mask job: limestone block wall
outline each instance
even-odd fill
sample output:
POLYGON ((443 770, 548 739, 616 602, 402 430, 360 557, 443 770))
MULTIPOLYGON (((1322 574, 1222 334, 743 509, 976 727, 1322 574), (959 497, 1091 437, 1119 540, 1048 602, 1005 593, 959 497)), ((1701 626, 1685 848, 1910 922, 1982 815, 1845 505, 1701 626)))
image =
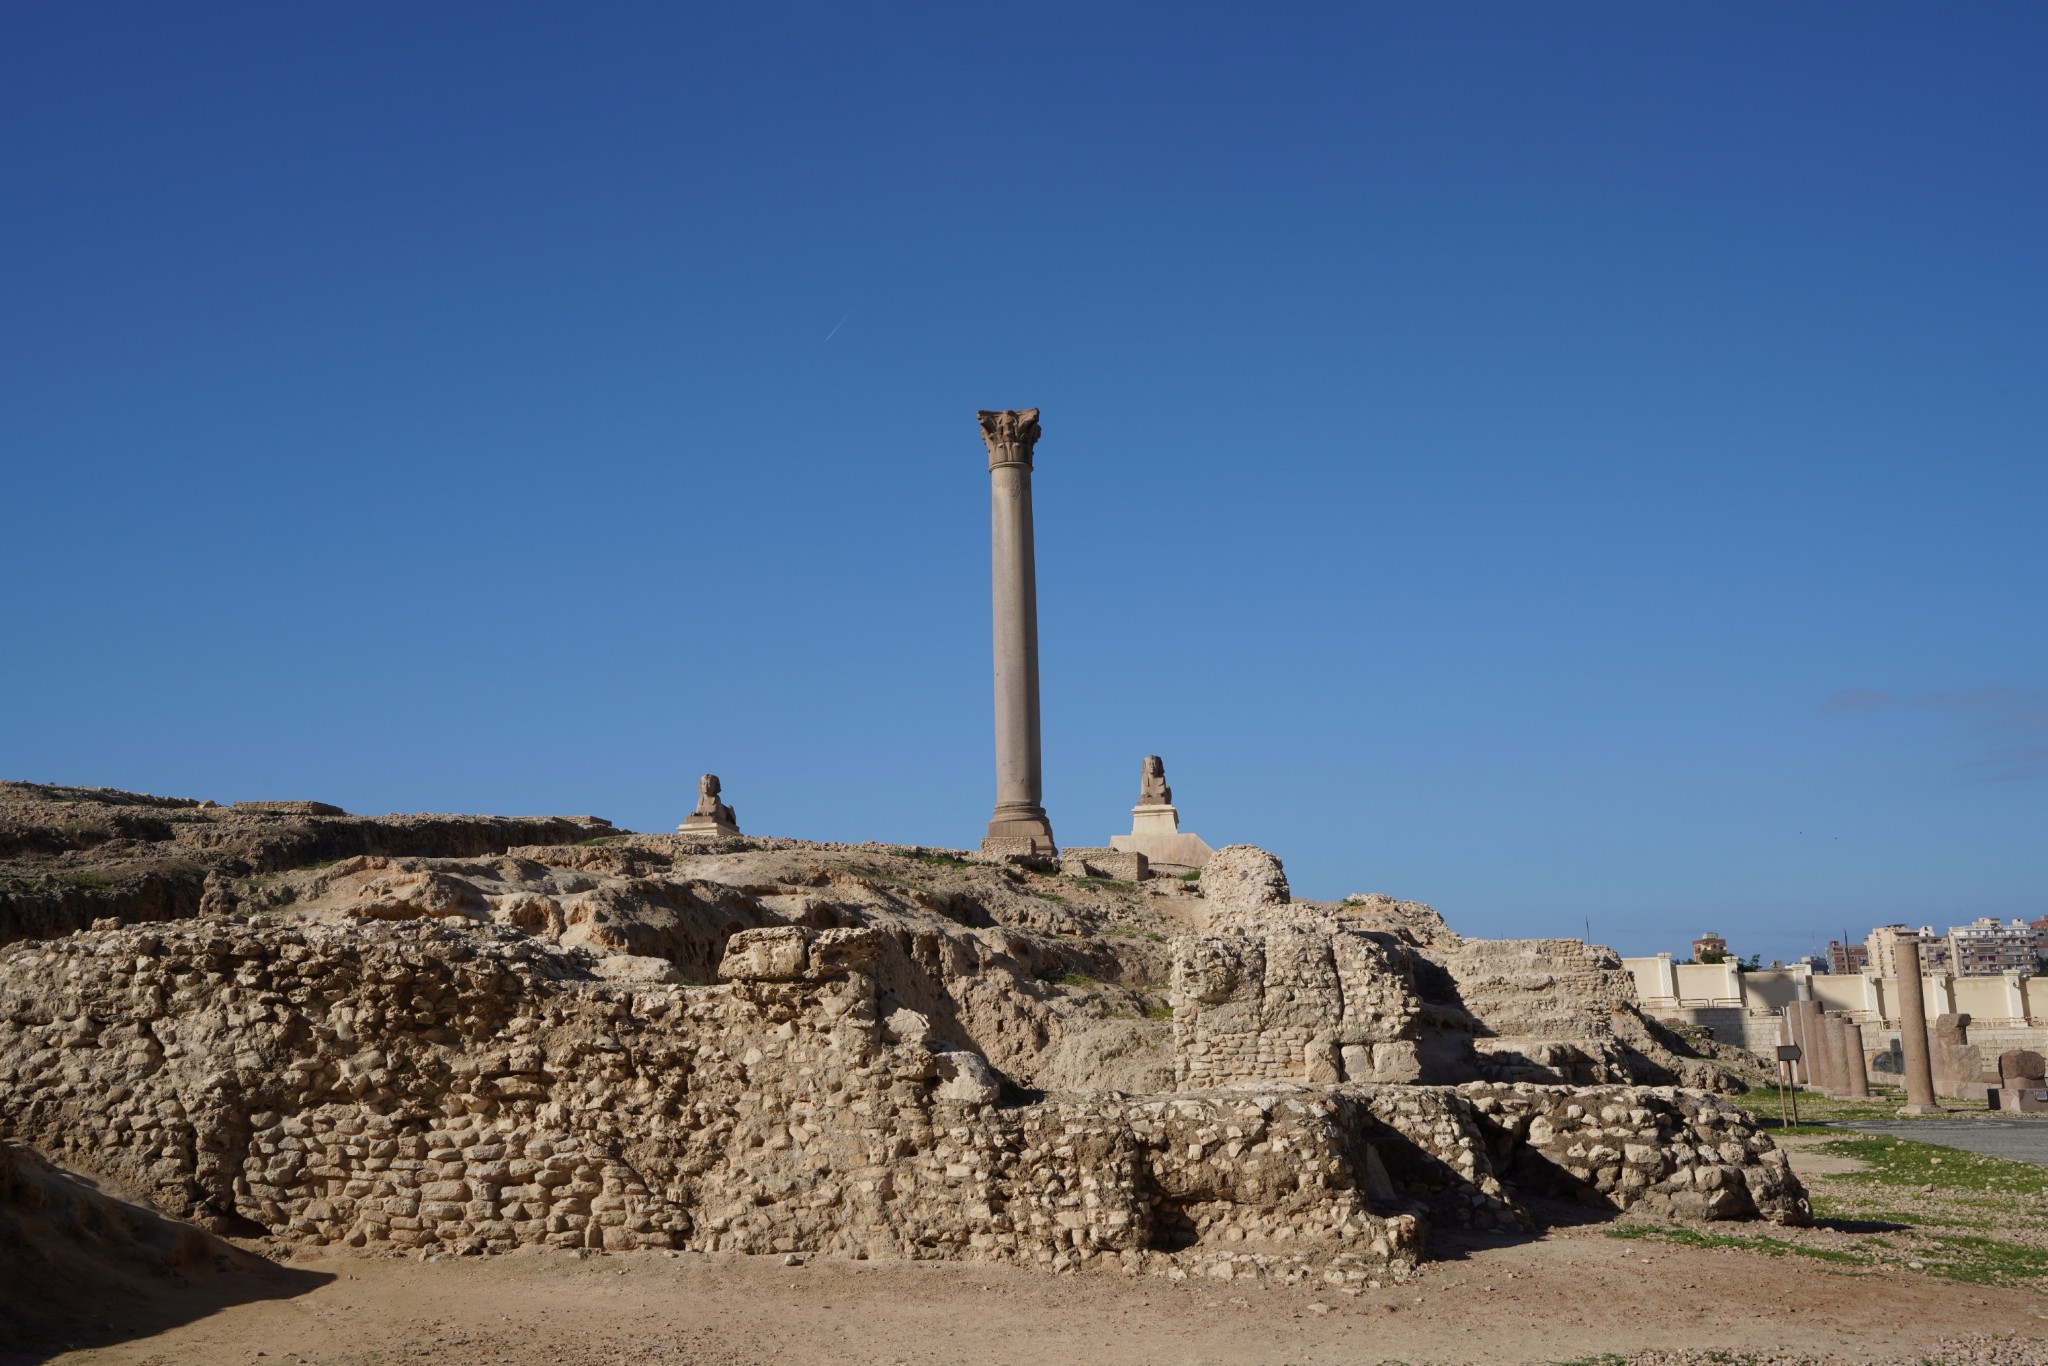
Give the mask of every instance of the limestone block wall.
POLYGON ((1720 1220, 1758 1216, 1785 1223, 1806 1224, 1812 1217, 1806 1196, 1784 1156, 1741 1110, 1709 1093, 1670 1087, 1569 1088, 1479 1083, 1460 1088, 1484 1119, 1497 1161, 1518 1190, 1591 1193, 1623 1209, 1689 1220, 1720 1220))
POLYGON ((1203 1261, 1255 1244, 1352 1272, 1410 1264, 1421 1251, 1420 1223, 1401 1200, 1376 1211, 1356 1177, 1352 1136, 1327 1098, 1083 1096, 1013 1107, 945 1100, 947 1051, 924 1041, 894 1042, 875 1018, 874 931, 767 928, 734 935, 718 987, 616 983, 596 977, 598 959, 508 930, 414 921, 353 926, 222 926, 82 934, 0 954, 0 1133, 144 1186, 164 1207, 214 1225, 314 1242, 492 1250, 525 1244, 977 1257, 1071 1264, 1095 1259, 1203 1261))
MULTIPOLYGON (((1752 1166, 1769 1165, 1769 1147, 1714 1110, 1713 1135, 1689 1093, 1531 1089, 1296 1085, 1145 1096, 1093 1091, 1011 1106, 948 1097, 993 1092, 944 1040, 901 1036, 876 1019, 876 931, 782 926, 740 932, 727 944, 720 986, 697 987, 601 977, 608 960, 500 926, 430 922, 205 923, 84 933, 0 951, 0 1134, 145 1188, 163 1208, 227 1229, 316 1243, 491 1250, 523 1245, 978 1258, 1069 1266, 1108 1260, 1169 1275, 1400 1276, 1423 1252, 1428 1221, 1515 1223, 1515 1180, 1528 1149, 1614 1207, 1643 1202, 1700 1217, 1733 1217, 1737 1205, 1670 1199, 1709 1136, 1741 1137, 1752 1166), (1627 1152, 1627 1137, 1669 1153, 1669 1168, 1627 1152), (1657 1174, 1642 1184, 1607 1169, 1619 1166, 1657 1174)), ((1287 1038, 1337 1001, 1374 1029, 1401 1018, 1392 962, 1327 943, 1288 940, 1258 965, 1287 1038)))
POLYGON ((1420 1074, 1411 1034, 1420 1005, 1405 951, 1377 938, 1353 932, 1309 929, 1183 938, 1175 942, 1173 984, 1176 1085, 1184 1090, 1255 1081, 1356 1082, 1413 1080, 1420 1074))
POLYGON ((1611 950, 1574 939, 1463 940, 1452 946, 1435 946, 1429 955, 1451 975, 1460 1005, 1497 1037, 1560 1040, 1604 1039, 1611 1034, 1610 1014, 1634 1001, 1634 986, 1620 959, 1611 950))

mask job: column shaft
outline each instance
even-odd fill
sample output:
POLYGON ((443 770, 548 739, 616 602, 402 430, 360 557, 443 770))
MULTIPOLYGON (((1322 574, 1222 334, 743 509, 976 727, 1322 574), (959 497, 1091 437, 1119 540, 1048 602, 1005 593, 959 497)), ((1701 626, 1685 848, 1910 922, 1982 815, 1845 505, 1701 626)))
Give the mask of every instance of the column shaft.
POLYGON ((1802 1084, 1821 1090, 1826 1090, 1824 1045, 1818 1025, 1820 1010, 1817 1002, 1809 999, 1794 1002, 1793 1023, 1797 1041, 1801 1049, 1802 1084))
POLYGON ((1868 1098, 1870 1094, 1867 1059, 1861 1025, 1844 1017, 1843 1030, 1847 1056, 1847 1094, 1853 1098, 1868 1098))
POLYGON ((1037 410, 980 413, 990 460, 992 604, 996 778, 996 802, 984 845, 989 849, 1055 852, 1052 832, 1043 807, 1034 532, 1032 510, 1032 452, 1038 433, 1037 410))
POLYGON ((1899 989, 1900 1024, 1903 1059, 1905 1068, 1906 1112, 1920 1114, 1939 1113, 1932 1076, 1919 943, 1914 940, 1900 939, 1894 943, 1894 960, 1899 989))
POLYGON ((1846 1019, 1838 1012, 1827 1012, 1823 1018, 1824 1027, 1823 1036, 1827 1044, 1830 1081, 1830 1093, 1838 1097, 1846 1097, 1850 1092, 1847 1037, 1845 1031, 1846 1019))

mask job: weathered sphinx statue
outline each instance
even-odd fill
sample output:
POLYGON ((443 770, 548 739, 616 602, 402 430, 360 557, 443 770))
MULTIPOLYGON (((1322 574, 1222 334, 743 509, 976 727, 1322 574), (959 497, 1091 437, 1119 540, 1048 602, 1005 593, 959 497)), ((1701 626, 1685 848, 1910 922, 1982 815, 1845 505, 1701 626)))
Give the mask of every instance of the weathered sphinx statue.
POLYGON ((682 833, 699 833, 737 836, 740 832, 737 825, 735 809, 721 800, 721 782, 717 775, 708 773, 701 776, 698 786, 699 795, 694 811, 677 829, 682 833))
POLYGON ((1138 802, 1139 806, 1172 805, 1172 791, 1165 779, 1162 758, 1156 755, 1146 755, 1142 762, 1142 774, 1141 795, 1138 802))

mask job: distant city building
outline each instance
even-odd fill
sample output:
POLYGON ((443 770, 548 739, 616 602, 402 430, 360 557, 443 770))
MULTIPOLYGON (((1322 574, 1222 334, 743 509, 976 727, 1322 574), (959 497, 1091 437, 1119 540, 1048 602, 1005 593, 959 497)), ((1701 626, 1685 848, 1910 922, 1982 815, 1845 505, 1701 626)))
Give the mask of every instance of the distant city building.
POLYGON ((1897 975, 1893 948, 1901 940, 1919 941, 1923 972, 1948 971, 1952 948, 1947 936, 1937 936, 1931 925, 1924 925, 1917 928, 1902 924, 1875 927, 1865 941, 1866 967, 1880 977, 1894 979, 1897 975))
POLYGON ((2028 922, 2029 929, 2032 933, 2037 970, 2048 970, 2048 915, 2028 922))
POLYGON ((1867 944, 1830 940, 1826 948, 1825 959, 1827 973, 1844 975, 1859 974, 1865 970, 1870 960, 1867 944))
POLYGON ((1981 917, 1964 926, 1951 927, 1948 936, 1953 971, 1962 976, 1993 976, 2016 971, 2030 975, 2036 970, 2036 937, 2034 929, 2018 918, 2004 923, 1994 917, 1981 917))
POLYGON ((1700 963, 1709 963, 1722 961, 1730 956, 1727 943, 1718 933, 1707 931, 1692 942, 1692 956, 1694 961, 1700 963))

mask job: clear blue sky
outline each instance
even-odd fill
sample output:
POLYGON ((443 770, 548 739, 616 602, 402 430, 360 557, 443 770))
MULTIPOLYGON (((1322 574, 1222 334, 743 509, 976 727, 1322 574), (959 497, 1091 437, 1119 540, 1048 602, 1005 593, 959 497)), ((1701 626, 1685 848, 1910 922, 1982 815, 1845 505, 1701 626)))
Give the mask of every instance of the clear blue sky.
POLYGON ((1381 890, 1433 902, 1469 933, 1592 933, 1629 953, 1675 948, 1706 927, 1769 959, 1873 922, 2048 914, 2048 79, 2048 11, 2033 5, 632 6, 17 3, 0 10, 1 775, 233 799, 311 796, 358 810, 591 811, 643 830, 670 828, 714 769, 750 832, 970 845, 992 806, 986 478, 976 407, 1042 406, 1037 482, 1048 809, 1063 842, 1100 843, 1128 824, 1142 754, 1164 754, 1187 829, 1281 853, 1301 895, 1381 890))

